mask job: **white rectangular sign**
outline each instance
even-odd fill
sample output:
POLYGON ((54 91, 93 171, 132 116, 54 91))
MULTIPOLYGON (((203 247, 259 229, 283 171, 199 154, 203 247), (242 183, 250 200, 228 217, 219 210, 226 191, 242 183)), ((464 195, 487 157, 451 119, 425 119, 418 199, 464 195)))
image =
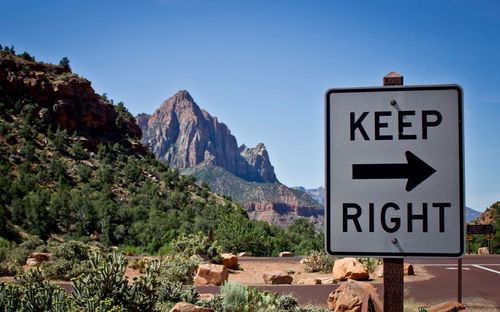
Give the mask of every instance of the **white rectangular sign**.
POLYGON ((463 103, 462 89, 457 85, 438 85, 434 86, 399 86, 366 88, 332 89, 326 93, 326 249, 331 255, 389 257, 462 257, 464 250, 464 188, 463 157, 463 103))

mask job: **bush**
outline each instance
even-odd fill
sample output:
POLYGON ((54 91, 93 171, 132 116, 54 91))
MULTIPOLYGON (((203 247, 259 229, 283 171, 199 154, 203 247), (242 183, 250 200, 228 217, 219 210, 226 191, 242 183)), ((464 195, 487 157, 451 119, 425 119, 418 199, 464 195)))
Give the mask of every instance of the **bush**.
POLYGON ((11 246, 5 258, 5 262, 10 263, 14 265, 25 265, 27 259, 30 254, 34 251, 45 245, 42 240, 35 236, 30 236, 30 237, 17 246, 11 246))
POLYGON ((358 259, 364 267, 369 273, 373 273, 378 265, 382 264, 382 260, 377 258, 358 258, 358 259))
POLYGON ((311 251, 304 259, 304 270, 307 272, 320 272, 327 273, 332 271, 335 260, 335 258, 329 255, 324 252, 318 251, 311 251))
POLYGON ((181 255, 172 255, 174 256, 169 256, 162 260, 159 264, 159 275, 161 280, 166 281, 174 282, 178 282, 184 285, 188 285, 193 283, 193 278, 198 265, 203 261, 195 256, 187 258, 181 255))
POLYGON ((201 233, 195 234, 181 234, 172 244, 175 251, 182 254, 186 258, 193 256, 200 256, 203 260, 214 263, 221 263, 222 259, 221 254, 221 248, 216 241, 211 241, 207 236, 200 232, 201 233))
POLYGON ((5 260, 11 248, 10 246, 10 242, 5 239, 1 237, 0 238, 0 262, 5 260))
POLYGON ((1 262, 0 265, 0 276, 14 276, 21 272, 22 272, 22 267, 14 263, 10 262, 1 262))
POLYGON ((223 285, 220 289, 222 298, 223 311, 228 312, 253 311, 278 311, 276 303, 277 303, 278 297, 270 293, 261 291, 256 289, 230 282, 223 285))
POLYGON ((91 249, 89 245, 76 241, 68 241, 56 247, 50 260, 41 264, 41 268, 44 276, 50 279, 56 279, 69 280, 80 275, 81 274, 90 272, 91 266, 89 256, 91 249))

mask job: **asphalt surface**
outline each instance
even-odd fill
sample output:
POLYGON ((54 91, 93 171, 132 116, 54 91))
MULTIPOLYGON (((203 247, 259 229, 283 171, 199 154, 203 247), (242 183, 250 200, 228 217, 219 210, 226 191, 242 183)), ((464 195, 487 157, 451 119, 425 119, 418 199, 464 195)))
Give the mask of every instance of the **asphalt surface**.
MULTIPOLYGON (((433 304, 448 301, 458 301, 458 281, 457 259, 414 258, 404 260, 406 262, 422 266, 433 276, 430 280, 405 283, 405 297, 420 303, 433 304)), ((463 303, 479 298, 489 302, 488 308, 495 308, 500 310, 500 256, 495 255, 487 256, 467 256, 463 258, 462 293, 463 303)), ((269 286, 257 286, 257 288, 280 294, 293 294, 301 304, 311 304, 325 307, 329 293, 337 289, 338 285, 271 285, 269 286)), ((241 261, 285 261, 290 261, 290 258, 245 258, 241 261)), ((200 293, 220 293, 219 287, 208 286, 197 288, 200 293)), ((383 284, 375 285, 381 299, 383 296, 383 284)), ((293 259, 299 261, 299 256, 293 259)))

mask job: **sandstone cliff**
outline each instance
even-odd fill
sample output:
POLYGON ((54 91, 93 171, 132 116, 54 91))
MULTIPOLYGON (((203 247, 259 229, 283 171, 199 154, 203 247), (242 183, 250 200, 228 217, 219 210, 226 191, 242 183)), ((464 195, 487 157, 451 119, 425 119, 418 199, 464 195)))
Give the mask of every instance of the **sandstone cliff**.
POLYGON ((51 125, 54 130, 58 127, 72 133, 76 131, 82 136, 91 138, 86 144, 96 144, 100 142, 127 142, 129 138, 138 140, 141 136, 141 130, 135 123, 134 118, 120 113, 115 106, 99 95, 93 90, 89 81, 74 74, 67 68, 60 66, 35 62, 21 58, 3 51, 0 54, 0 102, 11 102, 31 100, 34 105, 32 113, 34 117, 47 126, 51 125))
POLYGON ((137 121, 143 132, 142 143, 150 148, 158 160, 180 169, 193 167, 202 163, 221 167, 236 175, 248 181, 261 182, 277 182, 273 167, 270 162, 265 146, 261 144, 254 148, 248 148, 244 145, 238 147, 236 139, 225 124, 220 122, 198 106, 187 91, 180 91, 172 97, 166 100, 152 115, 142 114, 137 116, 137 121))

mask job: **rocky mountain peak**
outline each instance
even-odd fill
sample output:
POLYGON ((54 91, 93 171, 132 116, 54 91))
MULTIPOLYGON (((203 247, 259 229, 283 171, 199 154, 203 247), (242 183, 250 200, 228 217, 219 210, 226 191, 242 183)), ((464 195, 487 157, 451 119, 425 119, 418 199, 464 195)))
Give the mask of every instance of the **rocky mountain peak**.
POLYGON ((260 144, 253 148, 248 148, 244 145, 238 147, 236 139, 225 124, 220 122, 198 106, 187 90, 181 90, 167 100, 148 118, 146 114, 137 116, 137 121, 144 134, 141 142, 147 145, 159 160, 177 168, 190 168, 200 164, 216 165, 225 169, 239 177, 248 181, 259 182, 277 182, 273 167, 270 162, 268 153, 264 145, 260 144))

